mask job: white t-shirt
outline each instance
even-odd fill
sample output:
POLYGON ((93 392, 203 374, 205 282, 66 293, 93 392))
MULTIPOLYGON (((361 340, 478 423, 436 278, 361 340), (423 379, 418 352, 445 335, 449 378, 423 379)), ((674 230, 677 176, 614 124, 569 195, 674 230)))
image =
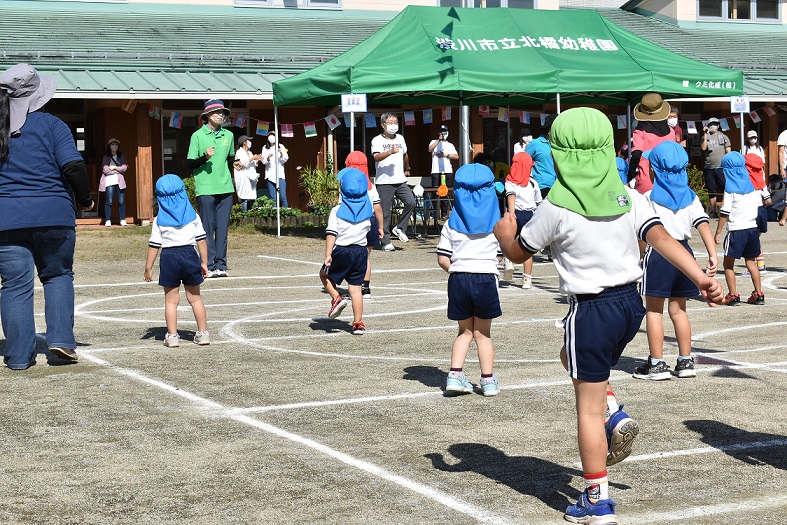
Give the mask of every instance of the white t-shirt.
POLYGON ((235 160, 239 161, 244 167, 240 170, 234 170, 234 180, 237 194, 239 199, 248 200, 257 198, 256 190, 259 174, 256 169, 258 161, 253 161, 249 158, 253 155, 251 151, 247 151, 241 147, 236 151, 235 160))
POLYGON ((724 201, 719 213, 728 217, 727 228, 728 231, 734 231, 748 229, 757 227, 756 220, 759 207, 763 205, 763 199, 771 198, 767 187, 759 191, 756 190, 747 194, 728 193, 724 192, 724 201))
POLYGON ((493 233, 481 234, 468 234, 453 230, 446 221, 442 229, 440 240, 437 247, 437 254, 448 257, 451 261, 449 273, 463 272, 465 273, 498 274, 497 265, 497 258, 501 253, 497 239, 493 233))
POLYGON ((375 185, 372 185, 372 188, 368 190, 368 194, 372 205, 379 204, 380 204, 380 197, 375 185))
POLYGON ((691 227, 697 228, 700 224, 710 222, 702 204, 696 194, 692 203, 688 206, 677 211, 672 210, 650 200, 651 190, 644 194, 659 217, 660 220, 669 234, 678 241, 682 241, 691 239, 691 227))
POLYGON ((745 155, 750 153, 758 155, 764 161, 766 160, 765 155, 764 149, 759 145, 755 146, 744 145, 743 149, 742 154, 745 155))
MULTIPOLYGON (((787 167, 787 130, 783 130, 779 135, 777 139, 777 146, 783 146, 782 163, 782 167, 787 167)), ((783 175, 783 173, 779 175, 783 175)))
POLYGON ((189 223, 181 227, 167 226, 159 226, 157 223, 157 217, 153 219, 151 234, 149 241, 149 246, 155 248, 163 248, 193 245, 198 241, 206 239, 206 233, 203 227, 200 217, 198 215, 195 219, 189 223))
POLYGON ((537 182, 531 177, 527 185, 522 186, 509 182, 505 182, 505 194, 506 198, 510 195, 516 195, 515 206, 516 211, 530 211, 535 210, 537 206, 542 200, 541 192, 537 182))
POLYGON ((355 245, 366 246, 367 242, 366 237, 371 227, 371 223, 369 219, 354 223, 339 218, 337 214, 340 204, 333 207, 330 213, 326 230, 326 235, 334 235, 336 238, 335 245, 340 246, 346 246, 355 245))
POLYGON ((458 154, 453 144, 447 141, 432 140, 428 146, 432 148, 432 144, 437 143, 437 144, 431 153, 432 157, 431 173, 435 174, 448 173, 453 173, 453 169, 451 161, 448 157, 438 156, 438 153, 442 153, 446 155, 454 155, 458 154))
POLYGON ((514 155, 521 152, 525 152, 526 150, 526 144, 523 145, 522 142, 516 142, 513 147, 513 151, 514 155))
POLYGON ((632 207, 629 212, 619 216, 599 218, 588 218, 567 209, 554 205, 546 198, 535 211, 532 219, 522 229, 519 241, 522 248, 531 253, 535 253, 549 245, 559 277, 559 292, 564 295, 597 294, 606 289, 634 282, 641 278, 640 255, 638 239, 643 240, 649 228, 660 223, 658 217, 645 198, 635 190, 627 188, 632 207))
POLYGON ((407 152, 407 147, 404 139, 402 135, 396 134, 394 138, 388 139, 382 133, 372 139, 371 146, 372 150, 372 154, 384 153, 392 149, 396 145, 400 146, 398 153, 393 154, 380 161, 375 161, 375 185, 388 184, 396 184, 405 183, 407 179, 404 170, 404 156, 407 152))
POLYGON ((276 170, 278 173, 278 179, 285 179, 285 171, 283 167, 288 160, 288 153, 286 148, 279 142, 279 167, 277 171, 274 167, 275 151, 275 144, 268 144, 263 147, 261 153, 262 157, 262 161, 265 167, 265 179, 272 182, 276 183, 276 170), (272 155, 270 158, 267 156, 272 155))

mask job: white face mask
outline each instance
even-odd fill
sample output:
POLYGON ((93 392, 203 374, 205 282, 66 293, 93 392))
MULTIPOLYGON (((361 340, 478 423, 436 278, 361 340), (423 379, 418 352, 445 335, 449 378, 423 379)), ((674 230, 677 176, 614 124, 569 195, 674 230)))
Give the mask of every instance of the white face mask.
POLYGON ((678 123, 678 119, 676 118, 669 118, 668 117, 667 122, 669 126, 674 128, 677 124, 678 123))
POLYGON ((271 144, 275 144, 276 140, 275 136, 272 136, 272 135, 268 137, 268 142, 271 144))
POLYGON ((442 132, 440 135, 440 136, 442 140, 446 140, 448 137, 448 132, 442 132))
POLYGON ((251 149, 252 145, 251 141, 247 141, 244 143, 247 149, 251 149))
POLYGON ((398 124, 387 124, 385 128, 388 133, 393 135, 397 133, 399 128, 398 124))
POLYGON ((716 125, 710 125, 708 128, 710 132, 716 132, 718 130, 718 126, 716 125))
POLYGON ((757 140, 756 136, 751 138, 749 138, 749 143, 754 144, 756 144, 757 140))
POLYGON ((527 135, 522 137, 522 141, 526 144, 530 143, 532 140, 532 135, 527 135))

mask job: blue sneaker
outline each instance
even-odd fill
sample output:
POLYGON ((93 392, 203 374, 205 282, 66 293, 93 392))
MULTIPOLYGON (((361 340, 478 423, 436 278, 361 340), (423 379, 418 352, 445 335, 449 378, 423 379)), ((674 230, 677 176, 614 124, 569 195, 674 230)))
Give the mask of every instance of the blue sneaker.
POLYGON ((447 379, 446 388, 446 392, 457 393, 473 393, 473 385, 468 381, 464 372, 460 374, 451 376, 450 372, 447 379))
POLYGON ((624 405, 620 405, 619 409, 610 416, 609 420, 605 425, 606 434, 608 445, 607 466, 613 465, 622 461, 630 455, 635 437, 638 435, 640 428, 639 424, 626 413, 622 409, 624 405))
POLYGON ((617 525, 618 522, 615 515, 615 511, 616 505, 613 500, 609 499, 598 500, 594 505, 589 501, 586 490, 580 497, 576 504, 570 505, 566 510, 564 516, 564 520, 574 523, 593 525, 617 525))
POLYGON ((498 380, 494 377, 489 378, 482 378, 480 381, 480 387, 481 385, 483 395, 489 397, 498 395, 500 391, 498 380))

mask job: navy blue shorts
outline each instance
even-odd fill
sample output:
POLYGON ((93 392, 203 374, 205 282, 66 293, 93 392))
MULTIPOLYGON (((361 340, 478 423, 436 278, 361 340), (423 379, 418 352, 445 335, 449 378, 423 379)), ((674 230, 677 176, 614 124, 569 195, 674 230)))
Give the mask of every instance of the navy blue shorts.
POLYGON ((332 254, 332 262, 330 267, 322 266, 322 271, 328 275, 335 285, 339 285, 346 280, 349 285, 362 285, 365 275, 367 267, 368 253, 366 247, 358 245, 342 246, 335 245, 333 249, 332 254))
POLYGON ((608 380, 611 367, 616 365, 625 347, 636 335, 646 312, 635 282, 625 285, 608 289, 598 294, 584 294, 570 297, 570 309, 564 320, 565 328, 564 341, 568 363, 568 371, 572 378, 590 382, 602 382, 608 380))
MULTIPOLYGON (((674 297, 693 297, 699 294, 699 290, 690 279, 649 245, 645 252, 643 260, 643 277, 640 289, 642 295, 653 297, 667 298, 674 297)), ((680 242, 693 257, 693 253, 687 241, 680 242)))
POLYGON ((750 228, 750 229, 730 231, 726 236, 723 244, 725 252, 725 256, 735 259, 743 258, 746 259, 755 259, 761 253, 760 234, 759 228, 750 228))
POLYGON ((494 274, 485 274, 457 272, 449 274, 448 287, 448 319, 459 321, 474 317, 485 319, 493 319, 502 315, 498 291, 498 276, 494 274))
POLYGON ((168 288, 177 288, 182 284, 189 286, 199 286, 204 280, 202 274, 200 257, 195 247, 191 245, 172 247, 163 248, 160 253, 159 274, 159 285, 168 288))
POLYGON ((371 227, 368 233, 366 238, 367 242, 367 246, 375 247, 380 245, 381 241, 379 234, 379 224, 375 215, 373 214, 370 219, 371 227))
POLYGON ((532 219, 533 215, 533 210, 515 210, 515 214, 517 223, 517 238, 519 235, 519 233, 524 225, 532 219))

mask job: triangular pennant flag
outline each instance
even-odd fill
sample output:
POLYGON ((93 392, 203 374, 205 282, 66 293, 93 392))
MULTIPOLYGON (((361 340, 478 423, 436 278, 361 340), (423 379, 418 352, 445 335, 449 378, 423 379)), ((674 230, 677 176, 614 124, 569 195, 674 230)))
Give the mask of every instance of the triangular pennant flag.
POLYGON ((160 108, 156 106, 152 105, 149 105, 149 116, 157 120, 160 120, 160 108))
POLYGON ((695 121, 687 121, 686 123, 687 127, 687 130, 688 134, 697 134, 697 130, 696 123, 695 121))
POLYGON ((269 122, 263 121, 257 121, 256 128, 256 132, 255 130, 256 135, 261 135, 263 136, 268 135, 269 129, 269 122))
POLYGON ((341 124, 341 122, 333 113, 325 118, 327 124, 331 130, 333 130, 341 124))
POLYGON ((284 137, 292 137, 294 136, 293 129, 293 125, 291 124, 281 124, 281 136, 284 137))
POLYGON ((530 124, 530 113, 525 111, 521 111, 520 114, 520 122, 524 124, 530 124))
POLYGON ((506 107, 502 107, 498 108, 498 116, 497 120, 503 122, 508 122, 509 118, 508 113, 508 108, 506 107))
POLYGON ((783 111, 786 111, 787 113, 787 106, 777 104, 777 107, 783 111))
POLYGON ((617 129, 626 129, 627 125, 627 120, 626 115, 617 115, 617 129))
POLYGON ((246 116, 240 113, 238 113, 235 117, 233 123, 234 127, 244 128, 246 124, 247 120, 246 116))
POLYGON ((169 127, 173 128, 180 129, 182 124, 182 114, 177 112, 173 112, 170 117, 169 126, 169 127))
POLYGON ((368 128, 375 128, 377 124, 376 123, 376 118, 374 114, 368 113, 366 114, 365 115, 365 127, 368 128))
POLYGON ((305 132, 305 136, 308 137, 313 137, 317 136, 316 126, 315 122, 305 122, 304 124, 305 132))
POLYGON ((405 113, 404 111, 405 126, 411 126, 416 124, 414 111, 406 111, 405 113))
POLYGON ((749 114, 751 118, 754 123, 757 123, 761 121, 761 119, 757 111, 755 109, 753 112, 752 110, 749 114))
POLYGON ((451 112, 452 108, 450 106, 448 107, 443 107, 442 110, 442 121, 450 121, 451 119, 451 112))
POLYGON ((354 117, 352 120, 351 117, 352 113, 343 113, 344 123, 345 121, 345 126, 349 128, 353 123, 354 117))
POLYGON ((775 115, 776 113, 774 109, 768 106, 766 106, 762 108, 762 109, 768 117, 771 117, 775 115))
POLYGON ((722 118, 721 120, 720 118, 720 126, 722 131, 729 131, 730 127, 728 122, 726 118, 722 118))
POLYGON ((741 120, 740 115, 733 115, 732 119, 733 118, 736 128, 740 128, 741 124, 741 120))
POLYGON ((479 106, 478 110, 478 114, 482 116, 483 117, 489 116, 489 106, 479 106))
POLYGON ((545 125, 548 114, 542 113, 540 113, 540 122, 542 127, 545 125))
POLYGON ((138 103, 138 101, 136 100, 127 100, 122 107, 122 109, 128 113, 129 113, 133 114, 138 103))
POLYGON ((433 122, 433 114, 432 109, 428 109, 423 111, 423 120, 424 124, 429 124, 433 122))
POLYGON ((703 120, 701 121, 703 128, 707 128, 708 126, 708 120, 703 120))

